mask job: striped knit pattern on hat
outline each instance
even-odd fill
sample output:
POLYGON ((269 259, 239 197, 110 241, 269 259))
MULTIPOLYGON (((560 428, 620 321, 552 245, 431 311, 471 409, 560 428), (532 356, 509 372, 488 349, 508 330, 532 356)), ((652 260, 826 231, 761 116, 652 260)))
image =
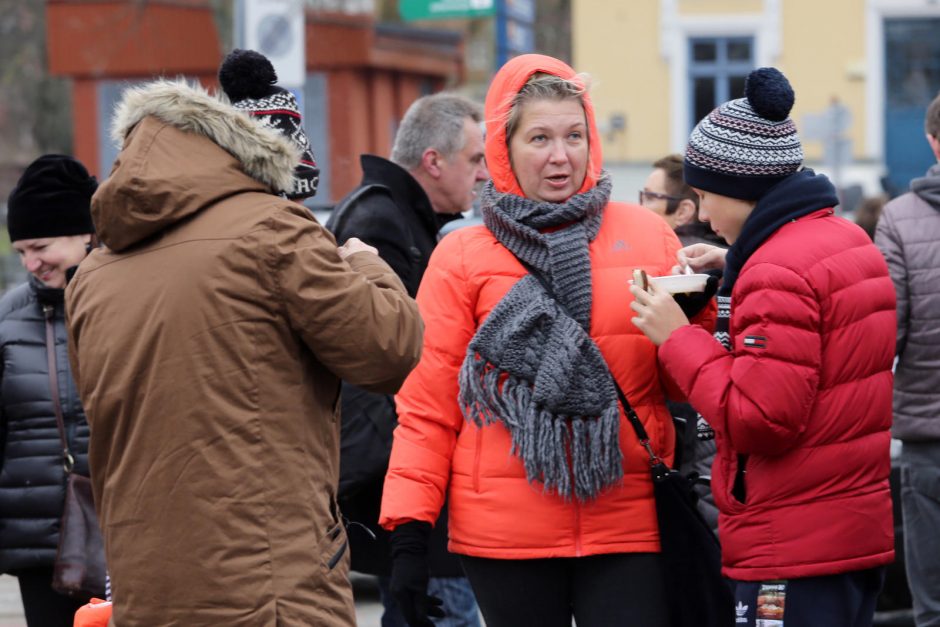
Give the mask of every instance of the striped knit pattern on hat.
POLYGON ((291 92, 275 87, 278 91, 262 98, 255 99, 249 98, 232 103, 235 108, 245 111, 257 119, 262 125, 282 133, 301 149, 301 160, 295 170, 294 190, 287 197, 298 199, 305 198, 315 195, 319 180, 319 169, 314 157, 310 143, 302 125, 302 120, 297 101, 291 92))
POLYGON ((726 102, 715 109, 697 124, 690 137, 685 155, 684 173, 686 182, 697 189, 739 199, 756 200, 777 183, 800 169, 803 159, 803 152, 796 128, 788 114, 793 102, 793 93, 785 77, 773 68, 760 68, 748 77, 747 97, 726 102))
POLYGON ((611 192, 610 176, 603 174, 595 186, 563 203, 540 202, 509 193, 496 192, 492 181, 485 185, 481 197, 484 222, 499 242, 546 279, 554 292, 554 299, 532 275, 526 275, 513 286, 488 315, 471 340, 459 374, 459 403, 466 418, 479 426, 500 422, 511 432, 513 453, 522 459, 529 482, 541 482, 546 490, 569 500, 589 501, 604 489, 623 480, 623 457, 619 445, 620 409, 612 377, 600 350, 586 331, 590 326, 592 302, 589 244, 597 234, 611 192), (570 313, 572 318, 555 302, 556 297, 570 313))
POLYGON ((293 189, 285 196, 298 201, 315 195, 319 180, 319 171, 310 143, 302 125, 302 116, 296 99, 290 91, 276 85, 277 77, 274 67, 264 55, 252 50, 235 49, 225 57, 219 69, 219 83, 234 107, 247 113, 266 127, 277 131, 292 141, 302 151, 300 162, 295 168, 293 189))

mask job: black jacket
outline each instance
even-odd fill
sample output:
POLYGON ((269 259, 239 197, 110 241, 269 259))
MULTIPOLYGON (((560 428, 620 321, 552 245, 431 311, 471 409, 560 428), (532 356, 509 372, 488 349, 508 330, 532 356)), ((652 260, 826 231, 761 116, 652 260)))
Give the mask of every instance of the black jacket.
POLYGON ((59 391, 70 448, 75 459, 75 472, 88 476, 87 454, 89 430, 69 367, 62 289, 45 288, 33 277, 29 282, 13 289, 0 300, 0 572, 13 573, 21 569, 52 567, 56 555, 59 522, 63 507, 66 476, 63 468, 62 449, 51 397, 46 345, 43 305, 53 306, 59 391))
POLYGON ((412 297, 416 295, 420 282, 437 241, 437 234, 443 224, 460 215, 442 216, 435 214, 428 198, 420 184, 406 171, 395 163, 374 155, 361 155, 360 160, 364 175, 359 187, 338 203, 326 226, 341 244, 351 237, 356 237, 377 248, 380 256, 399 276, 412 297))
MULTIPOLYGON (((373 155, 361 155, 361 164, 364 174, 361 185, 338 203, 326 225, 341 243, 354 236, 378 249, 379 254, 400 277, 410 295, 414 298, 436 242, 439 228, 449 220, 460 216, 440 216, 434 212, 427 196, 420 184, 404 169, 388 160, 373 155)), ((377 526, 385 473, 391 448, 391 434, 397 422, 392 398, 373 394, 343 383, 340 488, 340 505, 344 515, 351 521, 367 526, 376 536, 375 540, 355 524, 348 528, 353 570, 366 573, 389 575, 388 533, 377 526)), ((429 563, 432 576, 463 576, 458 559, 446 551, 447 533, 446 506, 430 536, 429 563)))

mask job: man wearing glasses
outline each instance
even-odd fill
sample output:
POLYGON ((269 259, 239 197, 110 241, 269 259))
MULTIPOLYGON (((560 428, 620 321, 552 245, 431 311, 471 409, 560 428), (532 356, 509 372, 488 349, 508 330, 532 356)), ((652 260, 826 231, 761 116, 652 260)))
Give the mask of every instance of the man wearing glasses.
POLYGON ((653 163, 653 169, 647 179, 644 187, 639 193, 639 203, 662 216, 673 229, 684 246, 696 243, 707 243, 725 247, 724 241, 714 234, 707 224, 698 220, 698 197, 683 179, 683 157, 677 153, 662 158, 653 163))

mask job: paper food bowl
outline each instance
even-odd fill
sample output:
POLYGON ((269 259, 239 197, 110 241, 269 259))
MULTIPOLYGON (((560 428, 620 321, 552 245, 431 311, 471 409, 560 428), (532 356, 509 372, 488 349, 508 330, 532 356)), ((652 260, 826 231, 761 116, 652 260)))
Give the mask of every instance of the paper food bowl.
MULTIPOLYGON (((700 292, 704 291, 709 274, 684 274, 682 275, 673 275, 654 277, 648 277, 649 282, 655 284, 657 288, 672 294, 679 293, 683 293, 700 292)), ((631 285, 634 282, 630 280, 631 285)))

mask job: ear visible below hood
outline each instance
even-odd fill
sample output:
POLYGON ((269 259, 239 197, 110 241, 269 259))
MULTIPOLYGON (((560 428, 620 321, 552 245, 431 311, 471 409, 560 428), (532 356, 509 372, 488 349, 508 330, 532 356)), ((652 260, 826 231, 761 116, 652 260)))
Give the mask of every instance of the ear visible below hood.
MULTIPOLYGON (((506 123, 512 101, 531 76, 536 73, 543 73, 581 82, 575 71, 562 61, 545 55, 527 54, 515 57, 506 63, 495 75, 487 93, 485 105, 486 135, 485 153, 487 166, 496 190, 500 192, 525 196, 512 170, 506 138, 506 123)), ((582 97, 588 129, 590 148, 589 158, 585 179, 578 193, 582 193, 595 185, 600 176, 602 165, 602 151, 600 137, 596 127, 594 108, 589 94, 585 93, 582 97)))

